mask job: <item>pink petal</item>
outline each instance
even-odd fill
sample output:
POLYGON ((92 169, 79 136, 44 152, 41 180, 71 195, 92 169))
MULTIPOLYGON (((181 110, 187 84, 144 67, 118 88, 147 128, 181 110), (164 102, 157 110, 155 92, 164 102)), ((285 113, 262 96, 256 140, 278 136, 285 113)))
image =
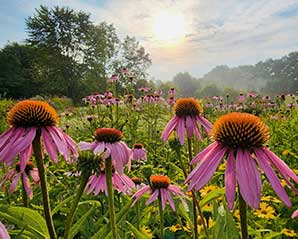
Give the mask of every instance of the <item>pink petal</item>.
POLYGON ((192 165, 197 163, 207 156, 210 152, 212 152, 214 148, 218 146, 218 143, 216 142, 214 142, 211 144, 195 156, 192 160, 190 164, 192 164, 192 165))
POLYGON ((298 209, 295 211, 294 211, 291 217, 293 219, 298 217, 298 209))
POLYGON ((0 222, 0 238, 3 239, 10 239, 10 237, 7 231, 7 230, 4 225, 0 222))
POLYGON ((26 166, 26 165, 31 157, 33 152, 32 144, 30 144, 27 148, 20 152, 19 156, 20 160, 20 171, 24 171, 26 166))
POLYGON ((42 133, 41 133, 45 147, 45 148, 51 159, 56 164, 58 163, 58 159, 57 152, 58 150, 54 142, 51 137, 46 128, 42 128, 42 133))
POLYGON ((163 131, 161 135, 161 139, 164 141, 166 141, 169 137, 169 136, 172 132, 176 126, 178 121, 178 117, 176 116, 174 116, 167 124, 163 131))
POLYGON ((246 150, 238 149, 236 159, 236 174, 237 180, 239 184, 240 192, 243 198, 248 204, 250 207, 255 208, 259 208, 261 195, 261 180, 260 175, 255 162, 251 156, 248 150, 246 150))
POLYGON ((287 207, 291 207, 292 205, 290 200, 285 190, 282 186, 276 174, 272 168, 270 164, 267 160, 266 154, 260 149, 255 149, 255 153, 257 157, 260 167, 261 167, 272 186, 272 187, 281 200, 284 202, 287 207))
POLYGON ((152 202, 156 200, 159 194, 159 190, 157 189, 156 188, 146 203, 146 205, 148 205, 152 203, 152 202))
POLYGON ((207 135, 208 135, 212 128, 212 124, 205 118, 202 116, 197 116, 198 121, 201 123, 207 135))
POLYGON ((60 132, 56 130, 56 127, 50 126, 52 127, 47 127, 47 129, 57 148, 61 155, 63 155, 63 156, 68 163, 70 160, 70 156, 67 147, 65 139, 63 137, 60 132))
POLYGON ((141 196, 145 194, 146 192, 150 191, 150 186, 145 186, 143 187, 136 192, 132 197, 133 198, 135 198, 134 203, 133 201, 132 206, 136 204, 135 203, 139 200, 141 196))
POLYGON ((13 193, 15 189, 18 184, 18 181, 21 175, 21 173, 17 173, 19 174, 16 174, 14 178, 13 177, 12 182, 8 191, 10 193, 8 194, 12 194, 13 193))
POLYGON ((166 189, 162 188, 160 190, 159 188, 161 199, 162 209, 164 210, 166 206, 166 201, 167 199, 165 193, 166 195, 166 189))
POLYGON ((230 211, 233 209, 235 199, 236 187, 236 180, 235 163, 234 154, 233 150, 230 150, 229 153, 227 160, 225 175, 225 180, 226 194, 226 198, 228 203, 228 207, 230 211))
POLYGON ((192 120, 191 116, 187 116, 185 121, 185 125, 188 139, 189 137, 190 139, 193 135, 194 128, 195 126, 192 120))
POLYGON ((13 136, 16 129, 17 128, 14 127, 10 128, 2 134, 0 136, 0 152, 2 149, 2 147, 8 143, 10 138, 13 136))
POLYGON ((226 151, 226 148, 225 148, 220 145, 218 145, 209 155, 202 160, 201 161, 199 165, 192 171, 188 177, 187 176, 186 183, 190 181, 190 184, 188 190, 193 190, 191 189, 195 187, 196 191, 202 188, 210 179, 214 173, 224 155, 226 151))
POLYGON ((198 126, 197 122, 195 118, 192 118, 193 123, 194 127, 195 134, 196 134, 198 138, 202 143, 203 139, 203 138, 198 126))
POLYGON ((97 142, 96 145, 93 150, 94 154, 102 154, 105 150, 106 147, 104 142, 97 142))
POLYGON ((87 143, 89 142, 80 142, 79 141, 78 146, 81 151, 90 150, 92 150, 92 152, 97 145, 97 142, 87 143))
POLYGON ((31 188, 29 179, 25 173, 22 174, 22 179, 24 186, 24 188, 28 197, 31 199, 32 199, 33 195, 32 190, 31 188))
POLYGON ((37 186, 38 186, 40 182, 40 180, 38 170, 37 168, 32 168, 34 169, 30 170, 30 175, 36 187, 37 186))
POLYGON ((184 145, 184 123, 185 119, 183 118, 179 118, 178 116, 178 123, 176 129, 180 144, 183 145, 184 145))
POLYGON ((171 208, 172 208, 173 211, 175 211, 175 205, 173 200, 168 190, 165 189, 164 192, 165 192, 165 196, 169 203, 171 208))

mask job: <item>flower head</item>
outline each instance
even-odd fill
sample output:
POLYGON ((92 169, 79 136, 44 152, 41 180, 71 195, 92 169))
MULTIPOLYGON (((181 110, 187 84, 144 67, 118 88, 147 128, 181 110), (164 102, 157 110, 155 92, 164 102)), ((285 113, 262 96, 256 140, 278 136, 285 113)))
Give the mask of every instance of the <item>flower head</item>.
POLYGON ((275 209, 271 206, 266 203, 262 202, 260 204, 260 208, 255 210, 254 214, 258 217, 261 218, 268 219, 272 219, 276 218, 275 213, 275 209))
POLYGON ((95 131, 94 135, 96 140, 93 143, 81 142, 78 145, 81 151, 88 150, 92 150, 94 154, 102 155, 102 159, 105 159, 111 157, 113 166, 116 172, 122 175, 124 166, 130 163, 131 151, 123 141, 121 141, 123 135, 121 131, 113 128, 100 128, 95 131))
POLYGON ((34 167, 32 162, 28 162, 25 167, 24 170, 21 170, 20 163, 17 163, 15 169, 10 170, 4 177, 2 182, 1 182, 0 186, 4 191, 5 187, 5 183, 9 180, 11 182, 10 187, 8 192, 10 193, 10 194, 14 192, 17 186, 20 179, 22 180, 26 193, 31 200, 33 196, 32 190, 30 185, 29 176, 31 177, 36 187, 37 186, 38 186, 40 181, 38 171, 38 169, 34 167))
POLYGON ((279 198, 289 207, 291 207, 291 203, 284 188, 282 186, 280 181, 273 168, 274 167, 282 176, 288 185, 297 193, 298 193, 290 179, 293 179, 297 184, 298 178, 294 172, 276 155, 265 146, 269 139, 269 129, 258 117, 245 113, 231 113, 222 116, 216 121, 210 134, 214 142, 194 157, 190 164, 198 164, 196 168, 190 173, 186 180, 187 183, 190 183, 188 190, 200 190, 210 179, 224 156, 227 155, 225 175, 226 197, 229 209, 232 210, 234 204, 236 189, 236 184, 238 181, 239 190, 243 198, 251 208, 259 208, 261 197, 261 180, 260 173, 257 167, 257 163, 265 174, 279 198))
POLYGON ((133 145, 132 154, 132 159, 137 161, 140 160, 147 160, 147 155, 146 151, 143 146, 142 144, 138 143, 137 143, 133 145))
POLYGON ((185 144, 184 143, 184 132, 186 129, 187 137, 190 138, 195 134, 202 141, 203 139, 200 131, 198 125, 199 122, 207 134, 208 134, 212 127, 211 123, 201 115, 204 112, 199 101, 192 98, 182 98, 177 100, 175 104, 173 110, 174 108, 175 115, 168 123, 162 132, 161 139, 165 141, 167 140, 174 129, 176 129, 177 134, 181 145, 185 144))
POLYGON ((151 176, 150 177, 150 181, 151 187, 147 185, 143 187, 139 190, 133 195, 133 198, 135 198, 134 204, 139 200, 141 196, 147 192, 150 192, 151 195, 146 204, 147 205, 151 204, 154 201, 160 196, 162 204, 162 208, 165 209, 166 203, 168 201, 170 205, 170 206, 175 212, 175 205, 171 195, 172 194, 179 197, 180 200, 186 208, 186 203, 183 198, 187 196, 181 191, 181 190, 178 186, 171 184, 171 183, 170 179, 166 176, 157 175, 153 175, 151 176))
POLYGON ((41 138, 47 152, 52 160, 56 163, 59 161, 57 156, 58 152, 63 155, 66 161, 69 162, 77 157, 76 143, 71 138, 56 126, 59 120, 58 115, 54 109, 47 103, 42 101, 25 100, 18 103, 8 112, 7 121, 12 127, 5 132, 0 137, 0 161, 4 161, 8 166, 12 164, 16 155, 20 156, 21 165, 22 171, 32 154, 32 143, 37 133, 38 128, 41 133, 41 138), (73 158, 70 157, 72 153, 73 158))

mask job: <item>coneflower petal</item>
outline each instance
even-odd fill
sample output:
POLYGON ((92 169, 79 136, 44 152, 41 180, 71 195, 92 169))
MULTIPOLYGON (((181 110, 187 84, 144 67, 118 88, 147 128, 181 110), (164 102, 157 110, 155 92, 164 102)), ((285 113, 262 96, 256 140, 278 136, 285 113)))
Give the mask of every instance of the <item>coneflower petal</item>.
POLYGON ((169 192, 170 191, 164 190, 166 199, 167 199, 169 203, 171 208, 172 208, 173 211, 175 211, 175 204, 169 192))
POLYGON ((192 117, 193 124, 194 128, 194 131, 198 138, 202 143, 203 139, 203 138, 198 126, 198 125, 195 118, 192 117))
POLYGON ((192 160, 190 164, 192 164, 192 165, 197 163, 206 157, 218 144, 217 142, 214 142, 211 144, 195 156, 192 160))
POLYGON ((237 180, 239 184, 240 190, 240 192, 243 198, 248 204, 250 207, 254 208, 258 208, 260 204, 261 192, 261 179, 255 161, 251 158, 250 153, 246 150, 238 149, 236 159, 236 174, 237 180))
POLYGON ((11 194, 15 191, 16 186, 17 187, 19 179, 21 175, 21 173, 19 173, 15 175, 14 178, 13 178, 8 191, 10 195, 11 194))
POLYGON ((15 129, 17 128, 13 127, 11 128, 6 131, 1 135, 0 136, 0 150, 2 150, 2 147, 9 142, 11 137, 13 136, 15 131, 17 130, 15 129))
POLYGON ((133 198, 135 198, 134 203, 133 201, 132 206, 136 204, 135 203, 139 200, 142 195, 149 191, 150 191, 150 186, 145 186, 143 187, 136 192, 132 197, 133 198))
POLYGON ((31 200, 33 196, 32 188, 31 190, 31 188, 29 178, 25 175, 27 174, 22 174, 22 179, 25 191, 27 195, 31 200))
POLYGON ((161 139, 164 141, 166 141, 169 137, 169 136, 176 126, 177 126, 178 118, 177 116, 174 116, 167 124, 163 131, 161 135, 161 139))
POLYGON ((47 129, 56 146, 58 150, 63 156, 67 162, 71 159, 70 158, 67 147, 66 146, 66 141, 61 137, 59 133, 54 130, 56 128, 54 127, 47 127, 47 129))
POLYGON ((188 139, 189 137, 190 139, 193 135, 193 130, 195 126, 191 117, 192 116, 186 116, 185 122, 185 126, 188 139))
POLYGON ((159 191, 160 191, 160 195, 161 199, 162 209, 164 210, 166 206, 166 199, 167 201, 166 194, 166 189, 162 188, 160 188, 159 191))
POLYGON ((45 148, 53 162, 57 164, 58 163, 58 159, 57 152, 58 150, 52 139, 47 130, 48 129, 42 128, 42 132, 41 134, 44 142, 45 148))
POLYGON ((236 181, 235 162, 234 154, 233 150, 230 150, 229 153, 227 160, 226 166, 225 177, 226 197, 228 204, 228 209, 231 211, 233 208, 235 199, 236 189, 236 181))
POLYGON ((156 200, 159 194, 159 190, 158 189, 154 190, 154 191, 146 203, 146 205, 148 205, 152 203, 152 202, 156 200))
POLYGON ((184 118, 178 118, 178 123, 176 128, 178 137, 179 137, 179 141, 181 145, 184 145, 184 120, 185 122, 184 118))
POLYGON ((79 149, 82 151, 88 150, 92 150, 93 151, 97 145, 97 142, 96 141, 91 143, 85 142, 79 142, 78 145, 79 149))
POLYGON ((20 163, 20 171, 24 171, 26 166, 26 165, 31 157, 32 155, 32 144, 29 145, 29 146, 19 153, 20 163))
POLYGON ((270 164, 267 160, 267 158, 263 151, 259 149, 255 149, 254 151, 257 157, 259 164, 261 168, 264 172, 272 186, 272 187, 281 200, 284 202, 287 207, 291 207, 292 205, 290 200, 285 190, 282 186, 279 180, 279 179, 272 168, 270 164))
POLYGON ((212 126, 211 122, 210 122, 205 118, 203 116, 197 115, 199 116, 196 116, 198 121, 202 124, 204 131, 205 129, 206 134, 209 134, 210 130, 211 132, 212 126))

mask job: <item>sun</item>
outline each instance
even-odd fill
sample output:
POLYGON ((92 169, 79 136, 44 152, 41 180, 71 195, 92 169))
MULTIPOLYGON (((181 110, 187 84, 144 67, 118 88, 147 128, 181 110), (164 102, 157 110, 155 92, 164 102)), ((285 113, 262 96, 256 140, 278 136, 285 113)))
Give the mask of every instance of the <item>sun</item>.
POLYGON ((176 43, 180 41, 185 37, 186 33, 186 25, 185 20, 183 16, 179 14, 176 14, 165 11, 163 11, 158 14, 155 19, 153 25, 153 30, 154 38, 158 41, 169 44, 174 43, 176 43))

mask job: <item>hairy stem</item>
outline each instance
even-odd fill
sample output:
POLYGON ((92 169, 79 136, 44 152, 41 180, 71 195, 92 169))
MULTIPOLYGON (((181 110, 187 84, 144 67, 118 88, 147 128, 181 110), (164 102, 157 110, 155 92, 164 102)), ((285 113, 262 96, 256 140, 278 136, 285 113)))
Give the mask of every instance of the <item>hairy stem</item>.
POLYGON ((247 208, 246 203, 242 197, 241 193, 239 191, 239 203, 240 219, 241 229, 242 239, 247 239, 248 237, 247 220, 247 208))

